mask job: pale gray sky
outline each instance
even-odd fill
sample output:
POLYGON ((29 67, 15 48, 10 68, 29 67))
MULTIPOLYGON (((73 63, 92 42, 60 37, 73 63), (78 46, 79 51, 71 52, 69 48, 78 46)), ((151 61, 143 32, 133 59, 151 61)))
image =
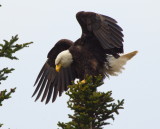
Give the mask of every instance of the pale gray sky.
POLYGON ((160 0, 134 0, 132 1, 126 0, 57 0, 1 0, 2 7, 0 9, 0 43, 4 39, 9 39, 13 35, 19 34, 20 40, 17 42, 22 43, 31 41, 35 42, 29 47, 16 54, 20 60, 18 61, 10 61, 6 59, 1 59, 0 69, 6 66, 15 68, 16 70, 9 76, 8 80, 2 83, 0 90, 7 88, 8 89, 15 87, 17 87, 16 91, 12 96, 12 98, 4 102, 0 110, 0 123, 4 123, 3 129, 56 129, 58 121, 65 122, 69 121, 67 114, 72 113, 67 107, 66 101, 69 99, 64 93, 62 97, 57 99, 55 103, 50 103, 47 105, 38 101, 36 104, 31 96, 35 88, 33 88, 33 84, 38 73, 46 59, 46 56, 49 51, 59 39, 66 38, 74 41, 80 37, 81 33, 81 28, 76 20, 75 16, 78 11, 92 11, 110 16, 117 20, 119 24, 124 30, 124 48, 126 53, 132 51, 137 50, 139 51, 138 55, 129 62, 126 66, 126 70, 117 77, 112 77, 109 79, 105 78, 105 85, 101 86, 99 90, 106 92, 109 90, 113 90, 113 97, 116 99, 125 99, 125 109, 120 111, 120 115, 115 117, 115 122, 111 121, 112 125, 108 125, 103 129, 160 129, 159 120, 160 122, 160 85, 159 81, 160 63, 160 49, 160 4, 160 0))

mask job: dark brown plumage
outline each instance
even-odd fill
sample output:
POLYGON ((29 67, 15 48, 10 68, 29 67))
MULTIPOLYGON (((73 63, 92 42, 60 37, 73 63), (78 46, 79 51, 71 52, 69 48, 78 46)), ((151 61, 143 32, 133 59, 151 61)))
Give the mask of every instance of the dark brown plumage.
POLYGON ((122 45, 123 40, 122 27, 118 26, 116 21, 110 17, 95 13, 91 12, 78 12, 76 17, 82 29, 82 35, 77 41, 73 42, 65 39, 58 41, 48 54, 46 63, 45 63, 38 76, 35 83, 36 87, 34 94, 33 92, 33 97, 37 93, 36 101, 43 94, 41 101, 43 101, 46 99, 47 104, 51 98, 53 103, 56 99, 57 95, 61 96, 63 92, 67 90, 67 86, 71 84, 71 81, 75 81, 75 78, 79 78, 80 80, 84 79, 86 75, 91 75, 93 76, 101 74, 104 78, 106 74, 106 68, 108 65, 107 55, 112 55, 116 58, 119 57, 118 53, 123 53, 123 43, 122 45), (56 67, 55 62, 58 62, 58 65, 62 63, 63 61, 60 53, 64 52, 67 49, 66 53, 72 58, 70 63, 67 67, 63 67, 58 73, 55 68, 56 67))

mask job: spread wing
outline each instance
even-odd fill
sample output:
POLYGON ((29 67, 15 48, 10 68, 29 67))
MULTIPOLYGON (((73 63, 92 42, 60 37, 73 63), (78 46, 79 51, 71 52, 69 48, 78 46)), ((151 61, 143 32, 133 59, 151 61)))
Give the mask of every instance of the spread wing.
POLYGON ((35 101, 38 100, 41 95, 43 95, 41 101, 43 102, 46 98, 46 105, 50 100, 52 97, 52 102, 54 102, 55 101, 58 94, 59 92, 59 96, 61 96, 63 91, 65 91, 67 90, 67 86, 71 84, 71 81, 75 79, 75 75, 72 66, 71 66, 67 68, 62 68, 60 72, 56 72, 55 67, 55 60, 57 56, 60 52, 65 50, 69 48, 73 43, 72 41, 68 40, 60 40, 60 41, 56 43, 56 45, 52 48, 48 54, 48 58, 46 62, 39 73, 39 74, 34 85, 36 85, 36 88, 32 96, 33 96, 37 93, 38 93, 35 101))
POLYGON ((77 13, 76 17, 82 28, 82 36, 84 35, 88 36, 89 35, 95 36, 98 40, 100 44, 103 48, 103 49, 108 50, 113 50, 117 53, 123 53, 123 43, 122 45, 123 39, 122 29, 121 27, 117 25, 117 21, 110 17, 99 14, 98 14, 91 12, 81 12, 77 13))

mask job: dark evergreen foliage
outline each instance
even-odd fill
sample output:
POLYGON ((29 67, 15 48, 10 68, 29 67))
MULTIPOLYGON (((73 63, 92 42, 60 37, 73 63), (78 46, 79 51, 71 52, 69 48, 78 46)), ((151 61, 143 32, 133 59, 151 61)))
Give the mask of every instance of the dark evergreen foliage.
POLYGON ((28 47, 28 45, 32 43, 32 42, 21 44, 15 44, 15 43, 18 39, 18 35, 14 36, 13 35, 10 41, 4 40, 4 44, 1 44, 0 42, 0 48, 1 46, 0 51, 0 57, 4 57, 14 60, 12 59, 16 59, 17 61, 18 58, 12 55, 14 54, 14 53, 24 48, 24 47, 28 47))
POLYGON ((101 80, 102 80, 102 77, 100 76, 95 77, 93 82, 93 78, 90 76, 86 78, 86 83, 84 84, 73 84, 69 86, 69 90, 66 93, 70 98, 68 102, 67 103, 69 108, 74 111, 74 114, 72 115, 69 114, 69 118, 71 118, 71 121, 67 123, 59 122, 58 125, 60 127, 63 129, 102 129, 104 125, 110 124, 108 120, 110 119, 114 120, 114 114, 119 114, 119 109, 123 109, 124 100, 119 101, 119 99, 116 104, 114 100, 111 96, 112 95, 112 91, 108 91, 107 93, 97 91, 97 88, 103 84, 101 80))
POLYGON ((8 99, 12 97, 10 95, 15 92, 15 89, 17 88, 12 88, 14 89, 10 89, 10 90, 7 94, 7 90, 0 91, 0 106, 2 106, 2 102, 6 99, 8 99))
MULTIPOLYGON (((28 47, 28 45, 32 43, 32 42, 21 44, 15 44, 18 39, 18 35, 14 36, 13 35, 10 41, 4 40, 4 41, 3 45, 1 42, 0 45, 0 58, 4 57, 7 58, 11 59, 12 60, 17 60, 19 59, 15 56, 13 56, 14 53, 24 48, 24 47, 28 47)), ((11 98, 11 94, 14 93, 16 88, 12 88, 8 93, 7 90, 4 90, 0 91, 0 106, 2 106, 2 102, 6 99, 7 99, 11 98)), ((14 70, 14 68, 10 68, 10 69, 6 67, 7 68, 2 68, 4 69, 0 70, 0 85, 2 80, 3 81, 6 80, 8 76, 6 75, 10 73, 14 70)), ((0 128, 2 125, 4 124, 0 124, 0 128)))
MULTIPOLYGON (((15 69, 11 68, 11 69, 6 68, 2 68, 4 69, 0 70, 0 81, 5 80, 6 80, 8 76, 5 75, 10 73, 15 69)), ((0 83, 1 85, 1 81, 0 83)))

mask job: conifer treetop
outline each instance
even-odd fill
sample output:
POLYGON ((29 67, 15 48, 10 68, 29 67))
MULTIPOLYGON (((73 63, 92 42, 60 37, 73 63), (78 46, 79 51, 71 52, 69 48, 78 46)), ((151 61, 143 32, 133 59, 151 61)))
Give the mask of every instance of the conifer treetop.
POLYGON ((73 84, 69 86, 69 90, 65 93, 70 97, 68 102, 67 103, 69 108, 74 111, 74 114, 72 115, 69 114, 69 118, 71 118, 71 121, 67 123, 59 122, 58 125, 60 127, 63 129, 102 129, 104 125, 110 124, 109 119, 115 120, 114 114, 119 114, 119 109, 123 109, 124 100, 119 101, 119 99, 116 103, 114 100, 111 96, 112 95, 112 91, 105 92, 101 92, 97 91, 97 88, 103 84, 101 80, 102 80, 102 77, 100 76, 94 77, 94 79, 90 76, 89 75, 86 79, 86 83, 84 84, 77 84, 73 83, 73 84))

